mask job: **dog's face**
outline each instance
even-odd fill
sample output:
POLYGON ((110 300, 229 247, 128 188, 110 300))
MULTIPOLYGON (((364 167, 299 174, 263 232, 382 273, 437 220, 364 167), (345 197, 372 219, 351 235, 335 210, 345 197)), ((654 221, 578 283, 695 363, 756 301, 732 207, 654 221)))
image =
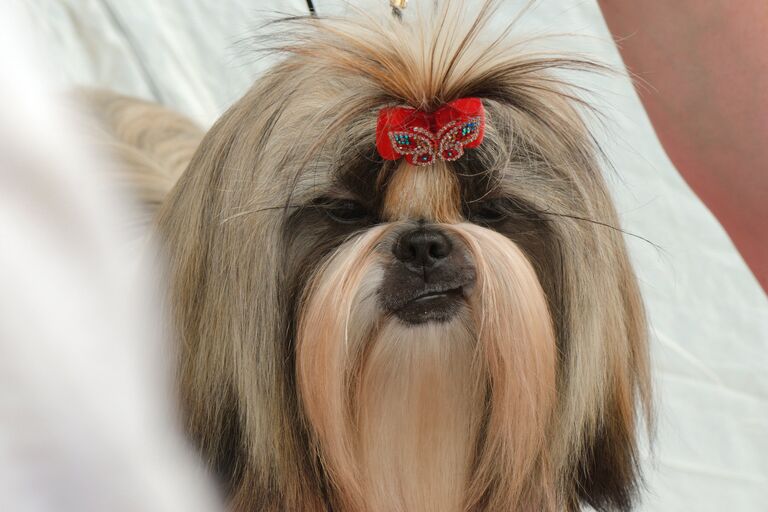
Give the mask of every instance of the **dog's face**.
POLYGON ((589 136, 561 82, 549 73, 552 67, 582 65, 575 61, 523 56, 477 42, 486 12, 467 30, 456 17, 442 23, 423 21, 426 38, 417 40, 406 23, 382 27, 367 21, 303 21, 300 41, 284 48, 293 55, 272 70, 213 127, 167 204, 160 220, 171 262, 172 296, 182 348, 181 386, 193 438, 228 485, 235 507, 258 510, 339 510, 350 511, 577 510, 583 501, 603 510, 629 508, 636 478, 635 403, 649 400, 644 318, 634 279, 589 136), (487 118, 485 140, 458 160, 425 166, 380 159, 376 151, 376 118, 381 108, 404 103, 426 110, 467 95, 482 98, 487 118))
POLYGON ((293 214, 287 228, 288 275, 299 277, 289 302, 295 306, 297 391, 312 434, 345 510, 464 510, 464 504, 481 503, 494 480, 504 478, 507 489, 496 489, 499 504, 519 503, 543 508, 549 497, 526 487, 535 481, 546 492, 553 484, 546 439, 555 402, 556 341, 546 299, 530 260, 511 237, 523 227, 505 215, 502 204, 511 197, 501 195, 493 199, 461 198, 457 169, 440 164, 424 168, 403 164, 392 166, 389 178, 381 181, 377 167, 369 168, 370 193, 360 196, 340 181, 330 181, 328 190, 293 214))

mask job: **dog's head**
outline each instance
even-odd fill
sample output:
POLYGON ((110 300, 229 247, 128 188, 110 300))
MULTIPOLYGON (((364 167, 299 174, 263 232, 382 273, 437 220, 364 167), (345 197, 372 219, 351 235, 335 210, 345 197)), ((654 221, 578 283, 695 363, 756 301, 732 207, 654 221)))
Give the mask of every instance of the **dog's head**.
POLYGON ((525 53, 517 46, 487 34, 494 3, 486 4, 472 20, 452 1, 431 15, 401 21, 376 18, 290 20, 279 26, 292 35, 279 45, 289 56, 263 76, 212 128, 163 210, 161 224, 170 258, 173 303, 182 350, 181 387, 193 438, 228 485, 235 505, 260 510, 422 511, 427 510, 578 510, 582 502, 603 510, 628 510, 638 474, 635 435, 638 402, 647 412, 649 392, 644 312, 613 207, 600 172, 596 148, 578 113, 578 99, 557 74, 557 68, 593 69, 590 62, 525 53), (480 98, 485 115, 484 138, 457 159, 438 159, 426 167, 382 158, 377 148, 377 121, 382 109, 407 105, 429 114, 456 99, 480 98))

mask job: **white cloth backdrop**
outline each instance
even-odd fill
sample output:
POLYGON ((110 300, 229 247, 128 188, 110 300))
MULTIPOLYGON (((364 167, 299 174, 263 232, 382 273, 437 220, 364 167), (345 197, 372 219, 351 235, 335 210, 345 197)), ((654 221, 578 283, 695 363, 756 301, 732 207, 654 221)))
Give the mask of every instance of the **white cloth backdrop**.
MULTIPOLYGON (((647 487, 640 510, 658 512, 760 512, 768 510, 768 301, 719 224, 684 183, 664 153, 628 79, 620 76, 587 78, 608 120, 605 126, 596 126, 598 137, 617 169, 607 174, 626 230, 650 240, 657 247, 630 236, 628 240, 654 328, 652 350, 659 407, 659 432, 652 452, 645 452, 647 487)), ((256 59, 247 39, 270 12, 307 13, 304 0, 26 0, 20 4, 29 15, 34 29, 31 36, 49 56, 49 72, 63 89, 74 84, 96 85, 163 102, 207 125, 247 89, 267 63, 256 59)), ((557 41, 557 50, 586 52, 621 69, 621 61, 594 0, 542 0, 520 22, 521 31, 577 34, 557 41)), ((346 9, 337 1, 314 0, 319 14, 346 9)), ((503 13, 510 18, 519 10, 522 2, 509 0, 503 13)))

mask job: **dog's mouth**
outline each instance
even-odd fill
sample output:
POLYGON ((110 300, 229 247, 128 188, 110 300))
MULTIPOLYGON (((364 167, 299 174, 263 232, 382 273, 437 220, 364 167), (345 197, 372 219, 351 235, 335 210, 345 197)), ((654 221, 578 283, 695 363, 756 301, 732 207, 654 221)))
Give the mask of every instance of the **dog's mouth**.
POLYGON ((431 321, 442 322, 450 320, 458 311, 465 301, 465 286, 454 286, 452 287, 431 287, 408 294, 400 299, 400 303, 392 309, 392 313, 406 324, 419 324, 431 321))
POLYGON ((445 299, 451 297, 463 296, 462 289, 461 287, 444 290, 438 290, 426 292, 417 296, 408 302, 408 304, 421 304, 428 303, 431 301, 445 299))

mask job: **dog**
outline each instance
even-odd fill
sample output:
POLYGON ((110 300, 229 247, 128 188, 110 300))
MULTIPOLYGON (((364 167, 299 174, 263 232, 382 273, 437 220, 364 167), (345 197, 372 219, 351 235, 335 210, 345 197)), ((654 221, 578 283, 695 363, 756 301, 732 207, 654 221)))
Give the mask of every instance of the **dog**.
POLYGON ((130 173, 144 175, 141 193, 158 212, 156 225, 167 261, 168 294, 179 350, 179 390, 189 434, 237 511, 578 511, 589 505, 600 511, 630 511, 639 483, 637 430, 653 421, 646 319, 638 287, 601 169, 601 154, 583 118, 586 106, 559 70, 601 71, 596 62, 532 52, 492 27, 498 1, 479 5, 451 2, 390 18, 357 12, 342 18, 299 17, 274 22, 268 46, 283 57, 203 136, 160 107, 107 96, 98 108, 111 111, 112 136, 156 163, 130 173), (162 156, 178 145, 186 162, 164 165, 162 156), (155 154, 141 149, 137 140, 159 139, 155 154), (142 124, 154 126, 154 136, 141 136, 142 124), (169 130, 158 129, 167 116, 169 130))

